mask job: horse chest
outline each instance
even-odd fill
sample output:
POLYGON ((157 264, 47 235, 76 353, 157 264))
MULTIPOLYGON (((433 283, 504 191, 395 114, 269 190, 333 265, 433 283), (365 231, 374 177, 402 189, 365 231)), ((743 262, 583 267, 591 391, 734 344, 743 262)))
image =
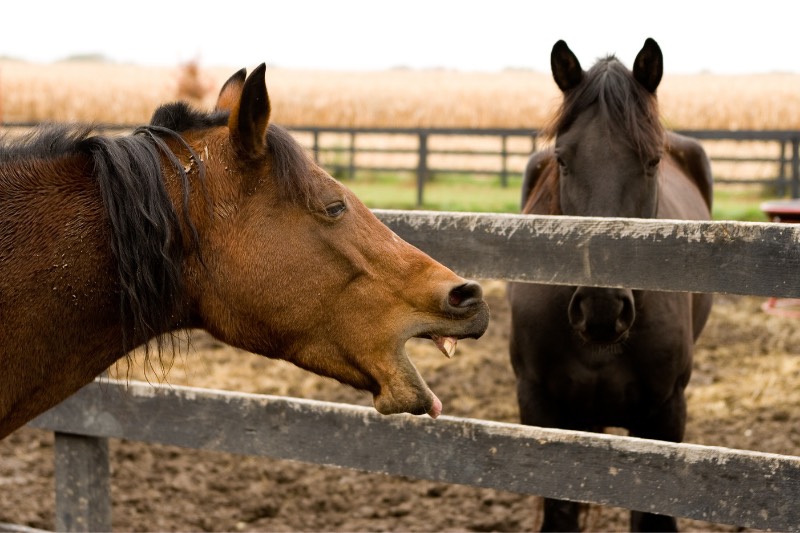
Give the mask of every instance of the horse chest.
POLYGON ((598 416, 608 413, 620 413, 627 412, 641 403, 641 380, 637 378, 635 370, 620 357, 600 355, 594 355, 595 359, 593 364, 587 364, 577 358, 568 360, 565 364, 555 367, 547 380, 549 394, 571 410, 579 411, 587 414, 594 413, 598 416))

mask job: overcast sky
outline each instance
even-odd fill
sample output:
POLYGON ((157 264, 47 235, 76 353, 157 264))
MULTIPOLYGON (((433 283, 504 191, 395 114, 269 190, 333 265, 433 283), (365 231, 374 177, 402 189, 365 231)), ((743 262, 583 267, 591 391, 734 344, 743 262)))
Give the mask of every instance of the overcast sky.
POLYGON ((237 0, 180 2, 167 0, 89 1, 18 0, 3 3, 0 55, 47 63, 77 54, 99 54, 113 60, 148 65, 171 65, 197 58, 206 66, 251 67, 262 62, 274 67, 344 70, 378 70, 400 67, 495 71, 510 67, 549 71, 549 53, 554 41, 564 38, 586 68, 606 53, 616 53, 629 67, 646 37, 654 37, 663 49, 667 73, 721 73, 800 72, 800 1, 770 0, 728 2, 672 0, 659 2, 599 0, 512 1, 434 0, 374 1, 360 0, 237 0))

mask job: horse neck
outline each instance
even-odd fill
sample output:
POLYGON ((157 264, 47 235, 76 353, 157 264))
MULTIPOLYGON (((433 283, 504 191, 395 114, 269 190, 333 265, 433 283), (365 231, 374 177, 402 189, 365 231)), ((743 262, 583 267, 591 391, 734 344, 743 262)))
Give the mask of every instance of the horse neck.
POLYGON ((65 397, 92 379, 121 356, 121 330, 113 254, 108 246, 108 231, 99 191, 87 170, 91 168, 88 158, 76 155, 48 161, 30 161, 0 165, 0 312, 3 320, 0 332, 0 435, 12 430, 29 416, 50 407, 53 398, 65 397))
POLYGON ((526 202, 522 212, 526 214, 561 215, 559 186, 558 179, 558 168, 555 162, 555 157, 550 157, 547 161, 541 175, 537 181, 526 202))

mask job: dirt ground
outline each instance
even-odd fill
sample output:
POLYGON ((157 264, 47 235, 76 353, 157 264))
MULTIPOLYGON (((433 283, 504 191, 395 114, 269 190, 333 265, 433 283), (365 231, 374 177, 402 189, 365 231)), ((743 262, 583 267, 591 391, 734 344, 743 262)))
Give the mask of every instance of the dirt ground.
MULTIPOLYGON (((512 493, 401 478, 297 463, 111 440, 114 530, 125 531, 516 531, 535 529, 539 515, 539 499, 512 493)), ((718 296, 713 314, 697 349, 694 373, 688 391, 689 403, 688 442, 795 455, 800 455, 800 342, 797 319, 763 314, 761 298, 718 296)), ((494 317, 488 333, 479 341, 461 341, 455 359, 447 361, 430 342, 411 340, 408 349, 419 369, 444 404, 444 414, 510 422, 518 420, 513 381, 507 353, 509 315, 503 282, 487 282, 485 286, 494 317)), ((168 383, 294 396, 371 405, 371 398, 332 381, 319 378, 281 362, 271 361, 228 347, 200 332, 192 333, 192 348, 176 358, 166 378, 168 383)), ((53 530, 54 521, 53 437, 45 431, 23 428, 0 442, 0 521, 53 530)), ((585 517, 590 530, 627 531, 626 511, 592 506, 585 517)), ((145 373, 139 357, 130 368, 122 363, 114 370, 118 376, 164 382, 164 370, 153 367, 145 373)), ((679 525, 685 531, 735 531, 739 528, 681 519, 679 525)))

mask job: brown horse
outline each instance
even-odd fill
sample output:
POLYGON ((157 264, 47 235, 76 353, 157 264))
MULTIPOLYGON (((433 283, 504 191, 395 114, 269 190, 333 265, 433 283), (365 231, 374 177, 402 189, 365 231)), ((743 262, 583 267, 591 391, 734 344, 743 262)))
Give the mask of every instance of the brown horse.
MULTIPOLYGON (((708 295, 516 283, 509 287, 513 323, 509 350, 517 381, 517 394, 523 424, 600 432, 606 427, 626 427, 633 436, 679 442, 683 439, 686 415, 685 390, 691 373, 693 346, 709 316, 712 298, 708 295)), ((563 95, 563 103, 547 132, 555 145, 532 156, 526 169, 522 197, 524 214, 685 219, 710 219, 712 183, 709 161, 701 146, 693 140, 665 131, 659 120, 656 91, 662 76, 663 54, 655 41, 648 38, 635 60, 632 72, 613 56, 599 60, 587 73, 563 40, 556 43, 551 54, 552 74, 563 95)), ((578 503, 546 499, 542 530, 578 530, 578 503)), ((675 530, 675 518, 633 511, 630 524, 633 530, 675 530)), ((634 258, 619 258, 620 268, 634 258)))
POLYGON ((306 369, 372 393, 378 412, 439 415, 442 406, 405 354, 404 343, 411 337, 430 338, 447 354, 458 338, 477 338, 485 331, 490 316, 479 285, 461 278, 391 232, 354 195, 315 164, 285 130, 269 123, 270 106, 265 83, 265 68, 262 64, 249 75, 242 69, 225 83, 213 113, 200 113, 179 102, 158 108, 151 123, 128 136, 110 137, 71 127, 48 127, 21 141, 5 140, 0 151, 0 439, 82 387, 134 347, 180 328, 203 328, 226 343, 269 357, 284 359, 306 369))

